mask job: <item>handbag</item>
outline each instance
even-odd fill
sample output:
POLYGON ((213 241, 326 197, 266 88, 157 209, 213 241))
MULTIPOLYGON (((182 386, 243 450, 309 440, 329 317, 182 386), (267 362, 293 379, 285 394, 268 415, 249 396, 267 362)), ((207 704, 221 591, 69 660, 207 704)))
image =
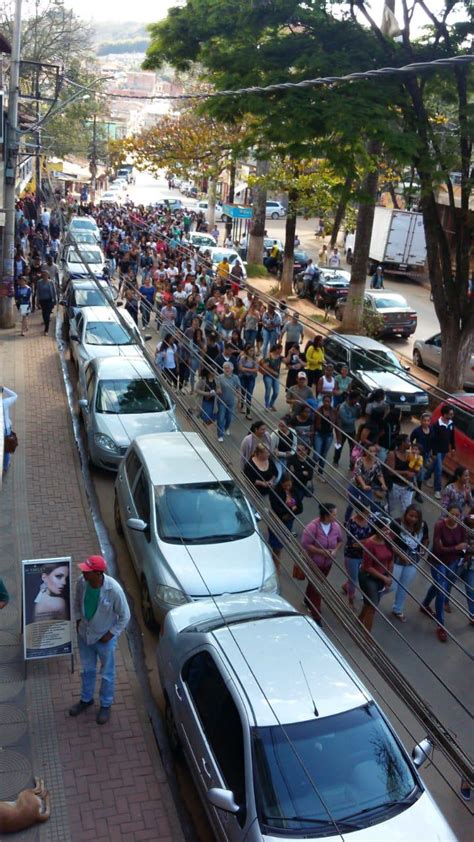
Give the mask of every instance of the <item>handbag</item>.
POLYGON ((5 434, 4 439, 4 452, 8 454, 14 453, 18 446, 18 438, 15 432, 11 431, 9 434, 5 434))
POLYGON ((301 581, 305 579, 306 578, 304 573, 302 569, 295 563, 293 566, 292 577, 297 580, 301 581))

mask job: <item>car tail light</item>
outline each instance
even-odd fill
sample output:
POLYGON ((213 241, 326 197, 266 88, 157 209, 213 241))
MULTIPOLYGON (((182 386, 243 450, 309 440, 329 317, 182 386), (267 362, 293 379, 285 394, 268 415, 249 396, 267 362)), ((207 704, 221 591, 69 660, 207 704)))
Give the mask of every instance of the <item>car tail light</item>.
POLYGON ((384 321, 389 321, 391 317, 391 315, 389 314, 382 314, 382 317, 384 321))
POLYGON ((323 289, 324 292, 329 293, 331 292, 333 288, 328 286, 324 286, 323 289))
POLYGON ((409 317, 412 319, 417 320, 417 313, 415 312, 411 312, 410 314, 409 312, 409 317))

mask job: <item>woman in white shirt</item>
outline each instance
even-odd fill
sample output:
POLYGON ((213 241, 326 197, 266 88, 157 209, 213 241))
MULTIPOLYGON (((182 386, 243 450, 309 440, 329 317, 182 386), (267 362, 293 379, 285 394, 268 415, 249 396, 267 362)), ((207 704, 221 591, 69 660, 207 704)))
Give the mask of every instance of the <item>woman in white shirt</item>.
MULTIPOLYGON (((10 414, 10 409, 16 401, 18 396, 15 392, 9 389, 6 386, 0 387, 0 392, 2 399, 4 436, 9 435, 12 431, 12 424, 10 414)), ((11 459, 11 453, 4 452, 3 461, 3 471, 7 472, 11 459)))
POLYGON ((158 343, 155 356, 155 361, 165 377, 173 387, 177 385, 177 346, 174 341, 171 333, 167 333, 162 341, 158 343))

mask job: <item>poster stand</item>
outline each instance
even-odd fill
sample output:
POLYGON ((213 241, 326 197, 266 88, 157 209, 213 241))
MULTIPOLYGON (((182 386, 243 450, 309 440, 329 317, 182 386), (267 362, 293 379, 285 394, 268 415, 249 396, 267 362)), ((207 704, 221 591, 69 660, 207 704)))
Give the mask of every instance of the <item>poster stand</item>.
POLYGON ((63 557, 22 560, 22 625, 23 647, 26 679, 28 661, 57 657, 69 657, 71 661, 71 672, 74 673, 73 635, 72 628, 71 593, 70 583, 71 579, 72 557, 63 557))

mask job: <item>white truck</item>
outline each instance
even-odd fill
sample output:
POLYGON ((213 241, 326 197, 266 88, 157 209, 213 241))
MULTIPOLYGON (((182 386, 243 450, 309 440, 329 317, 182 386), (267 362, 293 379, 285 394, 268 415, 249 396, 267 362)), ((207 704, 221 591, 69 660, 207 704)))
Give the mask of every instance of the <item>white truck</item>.
POLYGON ((415 212, 394 209, 376 206, 369 253, 370 264, 369 269, 370 274, 374 271, 377 265, 382 265, 386 271, 392 270, 407 271, 419 270, 424 267, 426 259, 426 245, 422 214, 415 212))

